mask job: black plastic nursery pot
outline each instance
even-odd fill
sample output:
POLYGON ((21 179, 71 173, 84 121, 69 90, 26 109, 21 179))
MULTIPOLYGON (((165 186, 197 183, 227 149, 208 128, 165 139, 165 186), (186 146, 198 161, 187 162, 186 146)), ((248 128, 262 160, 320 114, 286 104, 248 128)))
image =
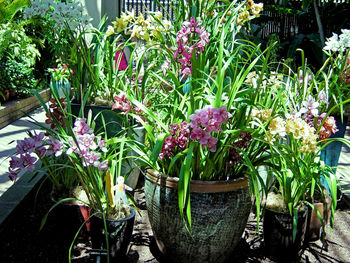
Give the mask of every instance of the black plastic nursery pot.
MULTIPOLYGON (((112 220, 106 219, 108 240, 109 244, 110 262, 124 262, 120 260, 123 260, 127 254, 132 235, 135 217, 135 211, 131 209, 132 215, 126 219, 116 220, 112 220)), ((98 216, 94 216, 90 218, 91 226, 91 236, 92 248, 98 250, 105 250, 107 249, 104 223, 102 218, 98 216)), ((106 256, 102 258, 101 262, 107 262, 107 258, 106 256)))
POLYGON ((301 255, 304 242, 307 224, 307 220, 308 210, 306 206, 305 209, 299 212, 298 214, 297 231, 295 240, 293 242, 293 220, 292 216, 288 213, 278 212, 266 208, 263 223, 263 231, 265 247, 265 250, 269 256, 275 259, 279 262, 296 262, 301 255))
MULTIPOLYGON (((103 119, 106 126, 107 139, 113 137, 117 134, 122 130, 123 117, 120 113, 120 111, 115 110, 111 110, 111 107, 107 106, 102 106, 86 105, 84 108, 84 118, 88 118, 89 111, 91 111, 92 119, 94 119, 96 125, 94 130, 98 133, 104 131, 103 119)), ((81 104, 71 103, 71 109, 73 116, 82 116, 81 111, 81 104)))
MULTIPOLYGON (((85 222, 89 217, 91 213, 91 210, 88 206, 80 204, 75 204, 68 202, 62 202, 51 211, 48 216, 46 224, 52 224, 56 229, 55 234, 60 238, 67 240, 67 244, 70 245, 74 237, 78 232, 80 227, 82 227, 78 235, 78 239, 84 240, 88 240, 89 236, 90 228, 90 221, 85 222)), ((53 204, 57 201, 52 200, 53 204)))

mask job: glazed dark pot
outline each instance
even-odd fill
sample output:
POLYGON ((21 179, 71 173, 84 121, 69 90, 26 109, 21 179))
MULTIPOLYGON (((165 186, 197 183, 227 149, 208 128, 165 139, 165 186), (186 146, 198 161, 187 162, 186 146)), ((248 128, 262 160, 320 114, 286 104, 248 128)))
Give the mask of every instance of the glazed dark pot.
MULTIPOLYGON (((110 254, 110 258, 111 262, 122 262, 126 254, 127 254, 132 235, 135 217, 135 211, 131 209, 132 215, 126 219, 116 220, 112 220, 106 219, 109 246, 110 254)), ((104 223, 102 218, 98 216, 94 216, 90 218, 91 226, 91 240, 93 249, 100 249, 105 250, 107 249, 104 223)), ((106 261, 106 257, 102 259, 106 261)))
POLYGON ((165 262, 179 262, 183 263, 190 262, 216 262, 214 263, 224 262, 228 259, 241 237, 246 225, 250 213, 251 205, 251 197, 248 185, 248 178, 241 178, 230 182, 222 181, 191 181, 190 187, 191 193, 192 237, 185 227, 183 219, 180 214, 178 206, 178 178, 166 177, 149 169, 145 179, 145 192, 147 209, 154 236, 159 249, 165 258, 165 262))
POLYGON ((279 262, 292 262, 297 260, 301 255, 302 250, 304 243, 307 221, 308 210, 306 206, 305 209, 301 211, 299 211, 298 216, 297 228, 296 237, 293 242, 293 220, 292 216, 288 213, 279 212, 268 209, 265 210, 264 218, 263 223, 263 233, 264 237, 265 249, 268 255, 275 259, 279 262))

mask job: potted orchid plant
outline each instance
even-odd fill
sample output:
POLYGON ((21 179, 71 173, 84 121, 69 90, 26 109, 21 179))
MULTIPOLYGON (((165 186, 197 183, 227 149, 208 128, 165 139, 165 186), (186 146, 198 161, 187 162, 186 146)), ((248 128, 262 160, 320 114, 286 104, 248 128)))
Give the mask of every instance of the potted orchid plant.
MULTIPOLYGON (((74 190, 68 192, 66 196, 60 197, 42 220, 41 228, 43 227, 50 213, 56 211, 58 206, 69 201, 73 201, 90 208, 83 214, 87 231, 94 232, 93 246, 98 249, 107 249, 109 257, 121 257, 126 254, 132 231, 133 223, 135 215, 125 194, 124 178, 118 179, 119 184, 114 183, 121 174, 125 159, 122 152, 127 151, 127 139, 122 137, 107 139, 106 133, 99 134, 95 134, 92 128, 94 124, 90 116, 88 120, 80 118, 73 119, 71 114, 66 112, 70 102, 58 97, 53 89, 53 97, 50 101, 49 108, 44 104, 48 118, 46 122, 50 127, 35 123, 45 131, 38 134, 30 134, 31 137, 19 142, 17 148, 19 157, 14 156, 10 162, 10 177, 15 178, 20 170, 27 169, 33 172, 35 163, 39 158, 42 164, 42 168, 48 175, 57 191, 61 191, 71 186, 75 186, 74 190), (105 233, 110 232, 113 226, 121 229, 123 233, 114 239, 107 236, 103 243, 101 240, 101 227, 108 228, 105 233), (91 225, 88 220, 90 216, 96 216, 102 220, 102 226, 99 220, 91 219, 91 225), (68 185, 68 180, 73 185, 68 185), (61 175, 63 171, 65 176, 61 175)), ((67 237, 70 242, 74 235, 67 237)), ((74 239, 70 249, 69 254, 74 243, 74 239)), ((79 226, 72 231, 76 232, 79 226)), ((83 223, 80 228, 84 227, 83 223)))
MULTIPOLYGON (((337 183, 331 167, 324 164, 320 159, 320 151, 333 140, 328 137, 337 132, 335 118, 327 112, 328 104, 327 90, 323 89, 322 85, 313 81, 313 77, 301 79, 288 77, 287 85, 285 91, 287 95, 283 109, 279 114, 273 115, 267 130, 265 139, 270 146, 271 157, 270 162, 270 172, 276 181, 267 197, 264 219, 264 238, 266 247, 269 253, 278 258, 290 257, 296 259, 300 254, 306 232, 308 213, 308 207, 312 209, 319 218, 323 227, 328 217, 327 213, 322 214, 313 206, 316 195, 323 199, 327 208, 328 192, 332 198, 331 211, 331 226, 337 202, 337 183), (301 89, 299 85, 304 82, 308 82, 301 89), (323 190, 327 187, 328 191, 323 190)), ((338 139, 348 144, 344 139, 338 139)))
MULTIPOLYGON (((72 199, 76 199, 90 208, 92 212, 85 219, 85 223, 91 222, 91 230, 92 246, 96 249, 103 249, 107 251, 107 260, 109 263, 110 258, 118 259, 126 255, 132 232, 135 213, 131 207, 125 192, 124 177, 120 176, 122 172, 122 167, 124 159, 123 153, 127 148, 126 137, 113 138, 106 141, 99 136, 96 136, 90 126, 86 123, 85 119, 77 118, 74 123, 74 127, 66 131, 60 130, 58 137, 54 144, 55 153, 66 155, 73 170, 78 182, 82 189, 81 195, 71 198, 66 198, 59 201, 51 208, 42 221, 43 226, 50 212, 61 203, 68 201, 72 199), (106 235, 111 232, 115 235, 106 235)), ((77 234, 71 244, 69 251, 69 259, 74 242, 77 234)), ((78 231, 85 225, 83 223, 78 231)))
POLYGON ((342 103, 350 98, 349 86, 350 84, 350 29, 342 29, 339 35, 334 33, 328 40, 325 44, 324 51, 328 57, 325 63, 322 68, 328 68, 328 72, 326 72, 329 86, 330 108, 334 106, 339 104, 340 115, 343 116, 343 109, 347 106, 342 103))
POLYGON ((253 16, 255 8, 262 6, 250 1, 239 3, 235 1, 216 8, 215 1, 205 7, 197 5, 200 9, 195 9, 196 2, 192 2, 191 9, 185 5, 182 21, 173 27, 174 32, 170 32, 148 47, 145 51, 149 60, 141 82, 157 88, 157 92, 150 96, 151 104, 139 100, 132 91, 123 94, 122 104, 129 105, 129 109, 139 108, 143 114, 129 113, 143 125, 146 131, 145 144, 135 144, 134 149, 139 155, 139 162, 149 168, 145 176, 145 191, 149 217, 158 246, 168 259, 177 262, 205 262, 224 261, 234 248, 240 238, 250 212, 251 200, 249 184, 259 200, 259 179, 255 166, 262 164, 268 159, 267 145, 263 142, 264 130, 269 124, 268 118, 261 126, 257 126, 252 116, 254 105, 260 102, 273 107, 273 112, 280 108, 278 88, 263 93, 256 84, 245 82, 248 74, 254 70, 267 71, 267 59, 270 50, 261 51, 259 47, 247 41, 234 39, 243 22, 239 20, 243 11, 253 16), (218 12, 215 18, 207 18, 204 13, 211 10, 218 12), (206 233, 215 233, 215 242, 206 233), (223 18, 230 22, 225 25, 223 18), (237 214, 242 216, 239 220, 237 214))
POLYGON ((74 73, 72 69, 71 71, 66 64, 61 64, 60 62, 57 66, 57 67, 47 69, 50 74, 51 72, 51 78, 50 83, 51 89, 56 88, 58 92, 58 97, 61 98, 69 97, 71 86, 70 81, 71 77, 74 73))
MULTIPOLYGON (((75 122, 74 127, 70 136, 63 136, 60 142, 61 150, 66 153, 77 175, 78 180, 84 190, 87 198, 84 200, 91 209, 91 236, 93 249, 105 249, 107 252, 107 262, 111 259, 118 260, 126 255, 128 246, 131 238, 135 216, 135 212, 131 207, 125 192, 124 178, 122 175, 123 153, 126 148, 126 137, 115 138, 105 141, 98 136, 94 135, 93 131, 83 119, 78 118, 75 122), (106 233, 114 233, 109 235, 106 233)), ((74 241, 73 239, 69 252, 70 255, 74 241)))

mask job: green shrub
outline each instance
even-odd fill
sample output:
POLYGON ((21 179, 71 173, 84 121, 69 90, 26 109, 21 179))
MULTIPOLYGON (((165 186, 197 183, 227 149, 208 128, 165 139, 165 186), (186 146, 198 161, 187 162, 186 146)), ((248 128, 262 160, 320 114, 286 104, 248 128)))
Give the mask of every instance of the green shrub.
POLYGON ((36 84, 36 81, 33 74, 35 63, 40 54, 31 38, 26 35, 22 26, 14 23, 8 23, 6 24, 0 24, 0 92, 4 93, 5 90, 16 89, 18 94, 25 94, 25 88, 35 88, 36 84))

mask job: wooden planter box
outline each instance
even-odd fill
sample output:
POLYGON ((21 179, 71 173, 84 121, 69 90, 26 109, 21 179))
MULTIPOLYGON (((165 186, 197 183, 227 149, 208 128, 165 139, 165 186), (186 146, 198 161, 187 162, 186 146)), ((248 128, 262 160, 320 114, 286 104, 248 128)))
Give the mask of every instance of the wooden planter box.
MULTIPOLYGON (((24 116, 32 111, 37 108, 41 106, 40 102, 36 96, 32 96, 27 98, 16 101, 12 101, 4 104, 0 106, 0 128, 4 127, 10 123, 24 116)), ((49 101, 50 95, 51 93, 49 88, 44 90, 39 92, 39 93, 45 102, 49 101)))

